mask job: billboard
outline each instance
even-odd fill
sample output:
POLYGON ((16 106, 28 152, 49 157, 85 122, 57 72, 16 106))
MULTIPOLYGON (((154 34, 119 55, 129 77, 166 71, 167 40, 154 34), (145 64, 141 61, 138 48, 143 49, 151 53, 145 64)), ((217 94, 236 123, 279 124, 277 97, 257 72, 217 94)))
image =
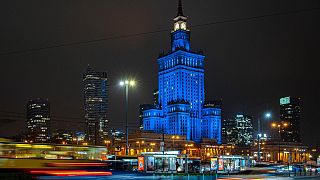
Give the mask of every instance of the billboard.
POLYGON ((138 159, 138 170, 140 171, 144 171, 144 157, 143 156, 139 156, 138 159))
POLYGON ((224 169, 223 159, 219 158, 218 161, 218 169, 219 171, 223 171, 224 169))
POLYGON ((212 170, 217 170, 217 162, 218 158, 214 158, 216 157, 212 158, 211 157, 211 161, 210 165, 212 166, 210 166, 212 170))
POLYGON ((155 170, 154 163, 154 157, 150 156, 146 158, 148 159, 146 160, 147 162, 146 166, 147 164, 147 171, 154 171, 155 170))

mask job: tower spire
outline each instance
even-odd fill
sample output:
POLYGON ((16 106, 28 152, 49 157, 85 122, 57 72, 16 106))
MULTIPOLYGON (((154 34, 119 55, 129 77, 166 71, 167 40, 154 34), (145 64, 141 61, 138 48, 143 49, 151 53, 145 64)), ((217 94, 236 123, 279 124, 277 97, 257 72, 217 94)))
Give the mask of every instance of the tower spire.
POLYGON ((183 16, 182 5, 182 0, 179 0, 178 3, 178 12, 177 16, 183 16))

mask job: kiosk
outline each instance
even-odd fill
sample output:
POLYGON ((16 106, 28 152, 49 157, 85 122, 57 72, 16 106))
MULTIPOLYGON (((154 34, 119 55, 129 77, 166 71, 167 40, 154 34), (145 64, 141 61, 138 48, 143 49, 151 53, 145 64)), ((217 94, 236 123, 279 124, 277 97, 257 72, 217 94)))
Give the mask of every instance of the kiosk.
POLYGON ((158 173, 156 172, 163 173, 176 173, 177 171, 177 165, 179 166, 178 160, 179 151, 165 151, 163 152, 143 152, 138 158, 138 170, 141 171, 148 173, 158 173))
POLYGON ((200 158, 188 158, 188 154, 182 154, 181 155, 179 151, 166 151, 162 152, 143 152, 138 158, 138 169, 140 172, 153 173, 178 173, 199 172, 200 168, 200 164, 201 162, 200 158))
POLYGON ((222 155, 222 156, 211 157, 211 170, 217 171, 217 173, 238 173, 241 171, 245 170, 247 162, 246 164, 246 160, 247 161, 243 156, 229 156, 222 155))

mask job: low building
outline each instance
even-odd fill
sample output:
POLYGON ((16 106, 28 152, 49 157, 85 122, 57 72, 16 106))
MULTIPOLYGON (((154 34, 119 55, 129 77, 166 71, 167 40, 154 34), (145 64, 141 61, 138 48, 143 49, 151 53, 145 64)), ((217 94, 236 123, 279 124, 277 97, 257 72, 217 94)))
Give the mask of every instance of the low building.
MULTIPOLYGON (((312 156, 310 156, 310 151, 309 151, 307 146, 304 146, 299 143, 287 142, 267 141, 265 142, 261 141, 260 144, 261 148, 260 146, 261 161, 274 162, 280 162, 301 163, 309 161, 312 156)), ((258 145, 256 142, 252 148, 252 152, 251 153, 253 157, 253 158, 257 159, 258 153, 258 145)))
MULTIPOLYGON (((143 153, 148 152, 154 152, 161 151, 161 142, 165 141, 164 142, 164 151, 178 151, 182 154, 188 154, 189 157, 196 157, 204 161, 210 161, 210 157, 218 155, 228 155, 232 153, 234 146, 228 145, 218 145, 216 141, 212 139, 203 139, 202 143, 198 143, 198 144, 193 141, 188 141, 186 136, 176 135, 171 135, 161 134, 144 131, 138 131, 133 134, 129 134, 129 140, 128 138, 129 148, 129 156, 137 156, 143 153)), ((117 149, 116 155, 125 155, 125 139, 119 141, 115 141, 115 144, 113 145, 115 148, 111 149, 111 153, 114 153, 114 150, 117 149)))

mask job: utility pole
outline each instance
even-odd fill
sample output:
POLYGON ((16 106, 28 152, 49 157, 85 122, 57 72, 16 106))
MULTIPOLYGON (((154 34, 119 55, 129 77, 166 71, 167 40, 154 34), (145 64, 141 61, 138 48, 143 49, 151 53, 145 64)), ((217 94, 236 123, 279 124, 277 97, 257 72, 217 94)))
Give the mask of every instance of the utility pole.
POLYGON ((125 152, 126 150, 126 155, 128 155, 129 144, 128 143, 128 90, 129 86, 134 86, 135 84, 136 83, 132 80, 128 81, 130 80, 120 81, 120 86, 124 86, 125 88, 125 125, 126 141, 126 145, 125 152))
POLYGON ((278 128, 279 139, 278 144, 278 152, 279 156, 278 161, 280 161, 281 156, 280 152, 281 154, 281 148, 280 144, 281 140, 281 126, 279 123, 278 128))
POLYGON ((126 135, 126 155, 128 155, 128 147, 129 149, 128 145, 129 147, 128 140, 128 88, 129 84, 126 83, 125 88, 125 116, 126 122, 125 120, 126 135))
POLYGON ((261 155, 260 150, 261 152, 260 141, 261 136, 260 127, 260 118, 258 118, 258 138, 257 136, 258 140, 258 161, 259 163, 261 159, 261 155))
POLYGON ((160 147, 161 147, 160 151, 161 150, 163 155, 162 160, 162 168, 164 173, 164 161, 165 163, 164 158, 164 125, 162 122, 162 141, 160 147))

